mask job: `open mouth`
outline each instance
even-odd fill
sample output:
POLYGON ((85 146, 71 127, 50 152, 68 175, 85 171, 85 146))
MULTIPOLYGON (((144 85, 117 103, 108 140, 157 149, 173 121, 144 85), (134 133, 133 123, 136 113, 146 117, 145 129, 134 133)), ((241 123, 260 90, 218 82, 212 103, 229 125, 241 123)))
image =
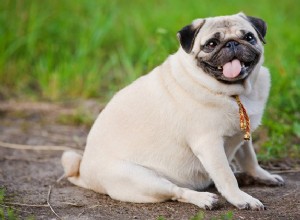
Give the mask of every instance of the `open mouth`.
POLYGON ((256 64, 255 60, 250 62, 244 62, 239 60, 235 58, 235 59, 232 60, 222 65, 214 66, 210 65, 210 64, 205 62, 205 66, 212 72, 217 79, 224 81, 230 82, 234 82, 242 80, 246 78, 251 72, 254 68, 256 64))

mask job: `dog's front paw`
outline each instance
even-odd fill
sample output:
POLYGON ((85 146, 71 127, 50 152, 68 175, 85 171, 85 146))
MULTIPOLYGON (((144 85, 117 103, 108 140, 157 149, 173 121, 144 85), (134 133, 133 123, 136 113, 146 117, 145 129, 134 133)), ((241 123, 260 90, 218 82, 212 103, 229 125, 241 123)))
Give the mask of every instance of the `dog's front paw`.
POLYGON ((202 196, 201 200, 198 200, 198 206, 207 210, 211 210, 215 208, 216 206, 217 208, 218 196, 216 194, 205 192, 203 192, 201 198, 202 196))
POLYGON ((218 197, 216 194, 207 192, 199 192, 188 190, 189 191, 185 191, 183 198, 177 200, 179 200, 179 201, 191 203, 196 205, 200 207, 200 208, 207 209, 211 210, 217 206, 218 198, 218 197))
POLYGON ((265 210, 265 209, 264 205, 257 199, 254 198, 246 193, 242 191, 239 191, 239 192, 229 198, 228 201, 235 206, 240 209, 255 210, 260 210, 258 211, 265 210))

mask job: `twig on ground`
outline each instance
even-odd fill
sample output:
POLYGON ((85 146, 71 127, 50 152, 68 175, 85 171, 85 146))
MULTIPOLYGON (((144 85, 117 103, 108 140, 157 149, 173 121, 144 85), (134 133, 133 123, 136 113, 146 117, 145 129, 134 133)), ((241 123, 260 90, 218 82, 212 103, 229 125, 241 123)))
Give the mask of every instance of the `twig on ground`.
POLYGON ((41 204, 27 204, 19 203, 9 202, 5 202, 5 205, 21 206, 30 207, 48 207, 48 205, 44 204, 45 205, 41 204))
POLYGON ((50 184, 47 197, 47 203, 52 212, 60 219, 62 220, 62 218, 55 212, 50 203, 50 197, 52 189, 52 187, 50 184))
POLYGON ((286 197, 292 195, 297 195, 298 193, 296 192, 300 192, 299 191, 298 187, 299 189, 299 185, 297 185, 296 189, 291 192, 287 193, 283 195, 282 196, 282 197, 286 197))
POLYGON ((80 213, 79 212, 78 218, 88 209, 96 208, 97 207, 101 206, 102 205, 99 204, 95 205, 88 207, 85 209, 80 213))
POLYGON ((80 213, 79 213, 77 217, 79 218, 85 211, 85 209, 80 213))
POLYGON ((90 209, 95 208, 100 206, 102 205, 99 204, 95 205, 88 207, 88 209, 90 209))
POLYGON ((296 169, 294 170, 285 170, 271 171, 270 172, 274 174, 287 173, 295 173, 300 172, 300 169, 296 169))
POLYGON ((62 179, 66 177, 66 175, 64 173, 63 175, 59 177, 56 181, 56 183, 59 183, 62 179))
POLYGON ((5 156, 4 159, 5 160, 21 161, 32 162, 42 163, 52 161, 49 159, 32 159, 28 158, 28 159, 17 157, 11 157, 5 156))
MULTIPOLYGON (((17 206, 32 207, 34 208, 35 206, 36 208, 43 207, 49 207, 49 205, 47 204, 30 204, 20 203, 10 202, 6 202, 3 204, 0 205, 6 205, 10 206, 8 205, 17 206)), ((82 207, 85 205, 81 204, 66 202, 61 202, 64 204, 76 207, 82 207)))
POLYGON ((86 206, 84 204, 80 204, 68 202, 61 202, 64 204, 76 207, 81 207, 86 206))
POLYGON ((58 151, 73 150, 77 150, 72 148, 64 146, 35 146, 27 145, 15 144, 3 142, 0 141, 0 147, 8 148, 12 149, 25 150, 32 150, 49 151, 58 151))
MULTIPOLYGON (((62 220, 62 218, 55 212, 50 203, 51 192, 52 190, 52 185, 50 185, 49 188, 47 196, 47 203, 52 212, 60 219, 62 220)), ((58 178, 53 186, 56 186, 54 185, 58 183, 65 177, 64 173, 62 176, 58 178)))
POLYGON ((15 210, 19 212, 29 213, 32 214, 31 212, 26 211, 14 208, 13 207, 1 204, 0 205, 1 206, 7 208, 9 208, 15 210))

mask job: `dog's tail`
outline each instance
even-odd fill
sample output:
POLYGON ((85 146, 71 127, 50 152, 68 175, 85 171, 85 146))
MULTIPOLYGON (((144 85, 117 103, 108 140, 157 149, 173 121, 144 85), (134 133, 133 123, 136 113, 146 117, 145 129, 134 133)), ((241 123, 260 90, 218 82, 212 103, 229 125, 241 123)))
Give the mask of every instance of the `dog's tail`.
POLYGON ((84 182, 80 177, 80 166, 82 158, 82 155, 79 154, 73 151, 65 151, 62 156, 61 161, 64 169, 65 175, 71 183, 84 188, 88 188, 84 182))

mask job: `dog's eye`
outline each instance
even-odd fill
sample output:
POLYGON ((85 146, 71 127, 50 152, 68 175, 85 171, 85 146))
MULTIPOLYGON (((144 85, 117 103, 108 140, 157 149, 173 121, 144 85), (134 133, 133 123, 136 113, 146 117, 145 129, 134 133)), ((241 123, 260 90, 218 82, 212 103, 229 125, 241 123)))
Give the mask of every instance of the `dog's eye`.
POLYGON ((252 34, 254 33, 248 33, 244 36, 244 40, 248 41, 250 43, 255 43, 256 41, 256 39, 254 35, 252 34))
POLYGON ((210 51, 211 51, 218 45, 218 41, 215 39, 210 39, 212 40, 208 40, 205 44, 204 46, 205 48, 206 49, 210 51))

